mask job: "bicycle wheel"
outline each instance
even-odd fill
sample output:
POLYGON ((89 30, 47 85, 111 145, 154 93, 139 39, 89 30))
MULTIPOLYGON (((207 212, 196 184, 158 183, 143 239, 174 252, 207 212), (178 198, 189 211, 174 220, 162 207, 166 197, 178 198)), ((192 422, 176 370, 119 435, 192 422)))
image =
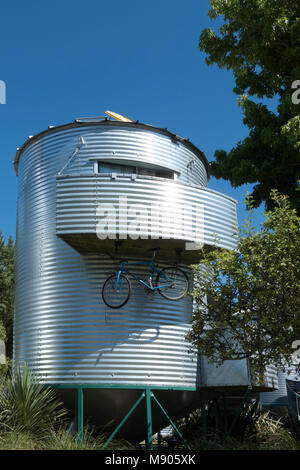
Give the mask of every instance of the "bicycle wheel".
POLYGON ((102 298, 105 304, 111 308, 120 308, 128 302, 130 296, 131 290, 130 282, 128 278, 123 274, 120 275, 119 281, 117 286, 117 274, 113 274, 107 278, 103 285, 102 290, 102 298))
POLYGON ((165 298, 169 300, 178 300, 184 297, 188 291, 189 287, 189 281, 187 276, 185 272, 181 269, 174 266, 170 266, 162 269, 158 274, 156 280, 156 287, 162 286, 157 289, 161 295, 165 298))

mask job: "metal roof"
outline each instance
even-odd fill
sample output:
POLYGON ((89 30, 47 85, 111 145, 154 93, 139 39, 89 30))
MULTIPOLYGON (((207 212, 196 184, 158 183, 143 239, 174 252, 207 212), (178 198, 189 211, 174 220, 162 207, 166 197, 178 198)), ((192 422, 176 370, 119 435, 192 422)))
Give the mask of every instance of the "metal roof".
POLYGON ((47 135, 72 128, 81 127, 86 127, 98 125, 101 126, 106 125, 120 127, 130 127, 149 130, 153 132, 159 133, 167 136, 174 141, 180 142, 193 151, 203 163, 207 172, 208 178, 210 173, 209 164, 204 153, 187 139, 181 137, 171 132, 166 128, 161 128, 142 123, 138 121, 132 122, 113 121, 107 118, 99 118, 103 120, 96 121, 98 118, 78 118, 73 122, 56 126, 50 126, 45 130, 33 136, 30 136, 21 147, 17 149, 16 155, 13 163, 15 168, 16 174, 18 174, 18 165, 22 153, 30 144, 47 135))

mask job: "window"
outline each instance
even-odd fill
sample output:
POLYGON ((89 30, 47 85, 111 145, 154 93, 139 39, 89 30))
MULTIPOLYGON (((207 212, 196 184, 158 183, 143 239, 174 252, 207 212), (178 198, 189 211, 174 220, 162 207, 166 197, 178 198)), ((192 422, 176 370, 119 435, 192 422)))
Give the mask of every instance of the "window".
POLYGON ((100 161, 98 171, 100 174, 107 173, 115 173, 123 175, 125 174, 129 174, 136 173, 136 167, 132 166, 128 166, 116 164, 108 163, 101 163, 100 161))
POLYGON ((141 175, 156 176, 156 171, 154 170, 138 167, 137 170, 137 174, 141 175))
POLYGON ((118 164, 112 163, 106 163, 98 162, 98 173, 103 174, 108 174, 115 173, 119 175, 124 175, 133 174, 151 176, 170 179, 177 179, 175 173, 171 171, 160 169, 153 169, 141 167, 118 164))
POLYGON ((175 179, 174 176, 175 176, 173 172, 161 170, 157 170, 155 175, 157 177, 164 178, 175 179))

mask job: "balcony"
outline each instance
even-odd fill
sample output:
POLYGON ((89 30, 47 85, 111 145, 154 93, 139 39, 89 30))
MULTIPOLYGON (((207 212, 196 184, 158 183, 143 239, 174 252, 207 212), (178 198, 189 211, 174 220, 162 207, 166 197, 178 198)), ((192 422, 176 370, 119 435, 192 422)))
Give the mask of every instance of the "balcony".
POLYGON ((230 198, 205 187, 197 187, 162 178, 140 175, 94 174, 90 175, 57 175, 56 217, 56 234, 82 253, 100 252, 104 254, 134 256, 144 256, 149 248, 160 246, 159 258, 164 259, 177 260, 188 265, 199 261, 199 253, 203 245, 232 249, 236 247, 237 233, 236 202, 230 198))

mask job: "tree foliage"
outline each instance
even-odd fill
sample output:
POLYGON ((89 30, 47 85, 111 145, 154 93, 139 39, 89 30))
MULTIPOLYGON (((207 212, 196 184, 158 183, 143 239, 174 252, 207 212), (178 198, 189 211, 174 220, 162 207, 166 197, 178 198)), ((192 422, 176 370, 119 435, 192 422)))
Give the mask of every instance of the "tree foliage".
MULTIPOLYGON (((273 364, 281 366, 292 363, 292 343, 300 338, 300 219, 295 210, 291 208, 288 198, 279 194, 274 190, 271 195, 275 208, 265 213, 265 219, 258 231, 253 227, 251 212, 242 229, 236 251, 220 250, 216 249, 204 255, 202 264, 194 267, 195 277, 194 289, 192 293, 195 304, 192 327, 188 338, 200 353, 221 364, 224 360, 248 358, 253 369, 261 373, 266 365, 273 364)), ((251 196, 247 201, 251 207, 251 196)))
POLYGON ((274 188, 289 196, 291 205, 300 211, 299 194, 296 190, 300 171, 300 105, 292 102, 292 94, 296 92, 299 104, 300 92, 292 88, 295 81, 300 80, 300 4, 292 0, 211 0, 211 8, 209 15, 211 19, 222 18, 223 22, 216 33, 210 28, 201 31, 199 46, 200 50, 206 53, 206 61, 208 65, 216 64, 233 72, 235 80, 234 92, 239 96, 238 102, 242 109, 244 117, 243 122, 249 129, 249 136, 237 143, 231 151, 218 150, 214 153, 216 161, 210 164, 214 177, 228 179, 234 187, 247 183, 256 183, 252 194, 255 207, 259 206, 262 201, 266 201, 267 210, 273 207, 273 200, 269 197, 270 191, 274 188), (274 98, 278 100, 277 112, 273 112, 267 105, 265 98, 274 98))
POLYGON ((6 243, 4 238, 0 231, 0 339, 4 339, 6 342, 7 356, 12 357, 13 337, 13 325, 14 303, 14 276, 15 254, 15 244, 11 236, 6 243))

